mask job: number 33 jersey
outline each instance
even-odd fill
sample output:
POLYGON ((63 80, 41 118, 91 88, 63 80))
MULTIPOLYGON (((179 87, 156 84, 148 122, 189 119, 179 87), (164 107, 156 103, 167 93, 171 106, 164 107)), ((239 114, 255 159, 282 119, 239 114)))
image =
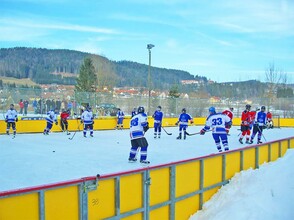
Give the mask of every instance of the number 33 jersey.
POLYGON ((205 126, 205 130, 209 130, 212 129, 212 132, 214 133, 223 134, 221 133, 226 134, 226 125, 230 124, 232 123, 230 118, 228 116, 221 113, 215 113, 217 114, 212 114, 207 117, 205 126))

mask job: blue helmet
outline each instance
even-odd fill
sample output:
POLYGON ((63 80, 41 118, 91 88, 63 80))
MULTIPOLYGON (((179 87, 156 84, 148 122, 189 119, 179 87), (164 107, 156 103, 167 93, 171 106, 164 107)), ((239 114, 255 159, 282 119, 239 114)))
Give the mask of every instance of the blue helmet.
POLYGON ((209 110, 209 112, 216 113, 215 107, 210 107, 209 110))

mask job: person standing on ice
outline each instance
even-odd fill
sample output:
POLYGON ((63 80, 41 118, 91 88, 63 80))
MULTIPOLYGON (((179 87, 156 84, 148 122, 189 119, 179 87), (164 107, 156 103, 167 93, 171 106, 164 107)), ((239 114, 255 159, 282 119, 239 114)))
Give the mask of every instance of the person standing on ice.
POLYGON ((247 104, 245 107, 246 109, 242 112, 241 119, 241 132, 242 132, 240 137, 239 140, 240 143, 243 144, 243 141, 242 141, 245 136, 246 140, 246 144, 249 144, 250 133, 251 128, 250 126, 252 123, 252 114, 250 110, 251 110, 251 105, 247 104))
POLYGON ((70 116, 70 110, 68 109, 69 110, 62 109, 62 111, 60 115, 60 117, 61 127, 62 131, 67 133, 67 135, 71 135, 70 134, 68 131, 68 122, 67 120, 70 116))
POLYGON ((158 106, 156 110, 152 116, 154 119, 154 138, 160 138, 161 136, 161 129, 163 116, 163 112, 161 110, 161 106, 158 106))
POLYGON ((228 140, 227 136, 226 127, 230 127, 232 123, 231 119, 226 115, 221 113, 216 113, 215 107, 210 107, 209 110, 209 116, 207 117, 205 127, 200 131, 200 135, 204 135, 206 131, 210 130, 211 128, 212 132, 212 135, 215 142, 217 148, 219 152, 222 152, 221 141, 225 151, 229 150, 228 144, 228 140))
POLYGON ((83 133, 84 137, 86 137, 87 130, 91 131, 90 132, 90 136, 93 137, 93 130, 94 120, 92 110, 90 106, 88 106, 83 112, 81 116, 81 123, 84 124, 83 133))
POLYGON ((54 122, 57 126, 58 124, 57 117, 58 111, 56 108, 55 110, 51 110, 47 112, 46 120, 47 122, 46 128, 44 130, 43 134, 45 135, 49 135, 49 131, 50 131, 53 125, 54 122))
POLYGON ((129 162, 135 162, 137 161, 136 157, 137 151, 140 147, 140 163, 144 164, 148 164, 151 162, 146 160, 147 158, 147 153, 148 143, 145 137, 144 136, 148 129, 149 129, 149 125, 147 119, 147 114, 146 116, 144 107, 140 106, 137 111, 137 115, 133 116, 130 122, 130 132, 131 144, 131 148, 129 156, 129 162))
POLYGON ((14 108, 14 104, 10 104, 10 107, 6 114, 5 119, 6 124, 7 122, 6 134, 9 135, 10 127, 12 127, 14 138, 16 134, 16 123, 18 120, 17 116, 17 112, 14 108))
POLYGON ((183 138, 186 139, 186 130, 188 126, 188 124, 189 120, 191 124, 195 123, 193 121, 193 117, 192 119, 191 115, 186 113, 186 109, 184 108, 183 107, 182 112, 179 116, 178 121, 174 124, 178 126, 179 124, 179 137, 178 135, 177 139, 182 139, 182 131, 184 132, 184 136, 183 138))
MULTIPOLYGON (((234 108, 232 107, 231 107, 228 109, 223 111, 222 114, 224 114, 228 116, 231 120, 232 122, 234 114, 233 113, 234 108)), ((231 126, 227 126, 226 129, 227 134, 229 135, 229 131, 231 126)))
POLYGON ((253 140, 256 134, 258 133, 257 144, 263 143, 261 142, 261 138, 262 134, 264 128, 266 127, 267 115, 265 112, 265 106, 262 106, 260 111, 257 112, 254 120, 253 131, 252 136, 251 134, 250 144, 254 143, 253 142, 253 140))
POLYGON ((120 108, 118 108, 117 117, 117 124, 116 129, 118 129, 122 130, 123 128, 123 122, 125 114, 124 113, 120 108))

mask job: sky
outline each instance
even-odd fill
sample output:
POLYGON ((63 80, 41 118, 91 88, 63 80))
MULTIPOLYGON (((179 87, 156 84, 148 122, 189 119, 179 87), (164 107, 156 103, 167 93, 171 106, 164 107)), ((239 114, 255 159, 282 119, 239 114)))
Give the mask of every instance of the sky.
MULTIPOLYGON (((130 147, 129 130, 122 130, 94 131, 94 137, 84 138, 82 132, 77 132, 73 139, 68 138, 73 136, 65 133, 51 133, 47 136, 40 134, 17 134, 13 140, 11 136, 1 135, 0 156, 1 165, 0 170, 1 176, 0 191, 4 191, 65 181, 90 176, 103 175, 142 168, 141 163, 128 163, 130 147)), ((294 175, 294 150, 292 149, 281 159, 261 166, 259 170, 250 169, 239 173, 210 200, 204 204, 204 209, 191 218, 191 220, 202 219, 233 220, 237 219, 242 220, 260 219, 275 220, 279 219, 288 220, 293 219, 294 183, 290 177, 294 175)), ((154 139, 152 127, 146 134, 146 138, 149 144, 147 158, 152 166, 218 153, 211 134, 188 136, 186 140, 176 140, 178 133, 178 127, 166 127, 167 132, 173 134, 169 136, 163 131, 161 139, 154 139)), ((264 139, 270 141, 293 136, 294 128, 275 128, 264 131, 264 139)), ((239 127, 231 127, 229 141, 230 150, 239 149, 248 145, 238 143, 239 127)), ((192 133, 197 132, 203 127, 199 126, 189 126, 187 132, 192 133)))
POLYGON ((294 1, 290 0, 216 0, 212 1, 196 0, 98 0, 0 0, 0 48, 23 47, 58 49, 68 49, 92 53, 104 56, 111 60, 117 61, 126 60, 149 65, 148 43, 156 46, 151 49, 151 65, 156 67, 188 71, 192 75, 204 76, 214 81, 221 82, 241 81, 254 79, 266 82, 265 72, 271 64, 275 65, 277 71, 287 75, 287 83, 294 83, 294 56, 293 52, 294 44, 294 1))

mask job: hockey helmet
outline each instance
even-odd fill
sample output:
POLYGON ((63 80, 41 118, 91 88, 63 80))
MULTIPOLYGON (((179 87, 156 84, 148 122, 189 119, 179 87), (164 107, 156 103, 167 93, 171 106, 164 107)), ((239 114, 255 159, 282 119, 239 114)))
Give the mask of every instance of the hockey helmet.
POLYGON ((140 113, 144 113, 145 111, 144 107, 143 106, 139 106, 137 112, 140 113))
POLYGON ((264 111, 265 111, 266 107, 265 109, 265 106, 261 106, 261 110, 264 111))
POLYGON ((10 104, 10 109, 14 109, 14 104, 10 104))
POLYGON ((214 113, 216 113, 215 106, 214 108, 213 106, 209 108, 209 112, 214 113))
POLYGON ((251 106, 251 105, 248 104, 245 106, 246 110, 250 110, 251 106))
POLYGON ((156 107, 159 109, 161 109, 161 106, 156 107))
POLYGON ((232 107, 229 108, 230 111, 234 111, 234 108, 232 107))
POLYGON ((186 108, 183 108, 182 111, 184 113, 186 113, 186 108))

